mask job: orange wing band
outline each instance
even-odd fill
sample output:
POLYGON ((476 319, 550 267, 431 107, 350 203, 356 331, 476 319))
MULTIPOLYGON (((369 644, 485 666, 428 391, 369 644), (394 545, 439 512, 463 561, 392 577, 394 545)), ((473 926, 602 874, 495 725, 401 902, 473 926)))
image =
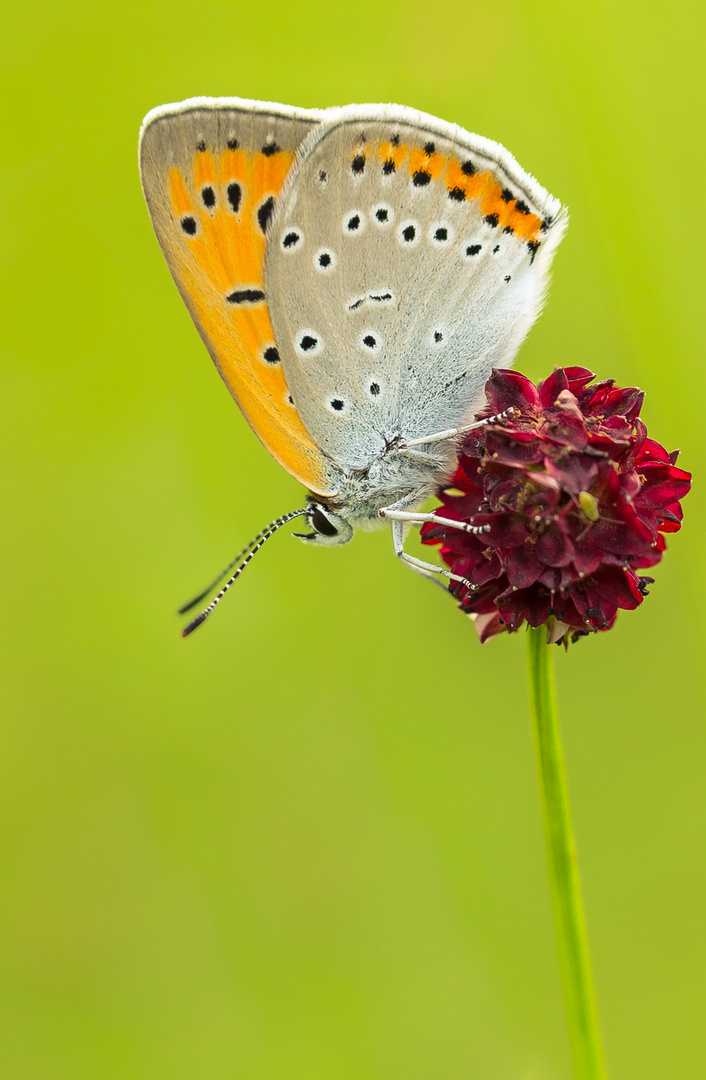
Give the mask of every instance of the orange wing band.
POLYGON ((251 427, 277 461, 308 488, 322 494, 331 493, 325 459, 302 424, 289 393, 277 351, 265 295, 264 277, 265 233, 273 206, 295 156, 291 151, 251 152, 239 148, 226 150, 216 157, 208 149, 196 153, 191 177, 172 166, 169 176, 169 200, 180 238, 178 276, 182 291, 221 375, 251 427))

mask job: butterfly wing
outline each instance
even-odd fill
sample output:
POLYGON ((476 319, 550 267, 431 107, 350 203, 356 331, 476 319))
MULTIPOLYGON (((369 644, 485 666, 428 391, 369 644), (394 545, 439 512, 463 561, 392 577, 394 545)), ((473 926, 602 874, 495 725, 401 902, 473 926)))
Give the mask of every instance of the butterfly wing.
POLYGON ((266 238, 277 198, 302 140, 320 123, 323 113, 243 100, 203 98, 155 109, 144 120, 140 140, 140 166, 143 188, 155 230, 173 278, 219 372, 252 428, 276 460, 312 491, 324 494, 336 488, 329 468, 293 407, 272 329, 264 285, 264 261, 266 238))
POLYGON ((567 220, 558 202, 522 170, 503 147, 412 109, 396 106, 351 106, 337 111, 309 137, 283 191, 268 242, 265 275, 275 334, 287 382, 305 426, 322 449, 347 468, 364 468, 396 436, 419 438, 462 424, 473 412, 492 367, 509 365, 541 307, 551 261, 567 220))

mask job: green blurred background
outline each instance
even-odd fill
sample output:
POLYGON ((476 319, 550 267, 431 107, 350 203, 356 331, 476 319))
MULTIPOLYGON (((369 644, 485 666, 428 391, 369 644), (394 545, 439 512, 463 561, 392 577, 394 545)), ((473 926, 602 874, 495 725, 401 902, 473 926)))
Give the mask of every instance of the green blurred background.
POLYGON ((696 488, 644 609, 621 615, 615 630, 556 656, 562 721, 601 1015, 612 1080, 706 1077, 704 721, 703 544, 704 245, 703 6, 509 1, 499 4, 392 2, 206 5, 22 0, 3 15, 3 173, 2 638, 0 1075, 7 1080, 75 1080, 79 1078, 298 1080, 564 1080, 571 1072, 551 921, 525 679, 524 634, 483 646, 450 600, 394 562, 387 534, 364 535, 341 550, 310 550, 282 535, 260 557, 210 624, 183 642, 174 610, 273 516, 301 504, 302 492, 257 443, 220 382, 167 273, 140 192, 136 163, 138 125, 149 107, 199 94, 248 96, 308 106, 391 100, 416 106, 500 141, 572 210, 547 309, 522 351, 518 365, 535 379, 568 362, 646 389, 649 430, 698 475, 696 488))

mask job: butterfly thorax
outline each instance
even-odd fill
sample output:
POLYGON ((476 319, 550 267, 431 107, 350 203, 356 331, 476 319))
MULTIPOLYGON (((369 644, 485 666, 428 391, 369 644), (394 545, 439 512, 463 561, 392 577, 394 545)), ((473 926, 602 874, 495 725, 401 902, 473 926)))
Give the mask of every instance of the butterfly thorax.
POLYGON ((454 440, 407 450, 402 449, 402 436, 397 436, 388 440, 384 451, 372 459, 366 467, 339 471, 339 485, 335 494, 324 498, 311 494, 312 505, 320 507, 337 526, 335 534, 317 533, 307 538, 320 543, 341 544, 351 539, 353 529, 372 530, 386 524, 379 511, 384 508, 399 504, 411 509, 421 506, 437 487, 449 478, 454 469, 456 447, 454 440))

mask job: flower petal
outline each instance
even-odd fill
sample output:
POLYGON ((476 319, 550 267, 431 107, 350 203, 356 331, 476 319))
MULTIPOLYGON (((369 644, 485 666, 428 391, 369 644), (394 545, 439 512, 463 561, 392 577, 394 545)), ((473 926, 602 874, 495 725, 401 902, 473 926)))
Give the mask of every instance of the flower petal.
POLYGON ((547 528, 536 540, 535 549, 537 558, 546 566, 554 568, 568 566, 573 560, 575 553, 574 546, 565 530, 563 523, 558 523, 553 527, 547 528))
POLYGON ((528 540, 522 546, 513 549, 506 554, 503 560, 508 579, 511 585, 516 588, 525 588, 536 583, 543 569, 543 564, 537 557, 534 547, 528 540))
POLYGON ((533 411, 539 407, 539 394, 534 384, 525 376, 518 372, 506 369, 495 369, 487 383, 485 389, 489 406, 493 413, 501 413, 511 407, 518 408, 522 412, 533 411))
POLYGON ((569 389, 569 380, 565 369, 557 368, 548 378, 539 384, 539 394, 541 405, 545 408, 554 404, 561 391, 569 389))
POLYGON ((667 466, 649 463, 638 467, 644 481, 642 490, 635 500, 635 505, 641 508, 658 508, 668 505, 685 497, 691 486, 691 474, 674 466, 667 466))
POLYGON ((474 624, 479 636, 480 643, 483 644, 492 637, 502 632, 506 632, 507 628, 496 610, 485 615, 479 615, 475 617, 474 624))
POLYGON ((625 570, 615 567, 603 567, 593 575, 595 592, 603 600, 617 607, 631 609, 642 603, 643 597, 638 586, 637 576, 630 570, 625 570))

